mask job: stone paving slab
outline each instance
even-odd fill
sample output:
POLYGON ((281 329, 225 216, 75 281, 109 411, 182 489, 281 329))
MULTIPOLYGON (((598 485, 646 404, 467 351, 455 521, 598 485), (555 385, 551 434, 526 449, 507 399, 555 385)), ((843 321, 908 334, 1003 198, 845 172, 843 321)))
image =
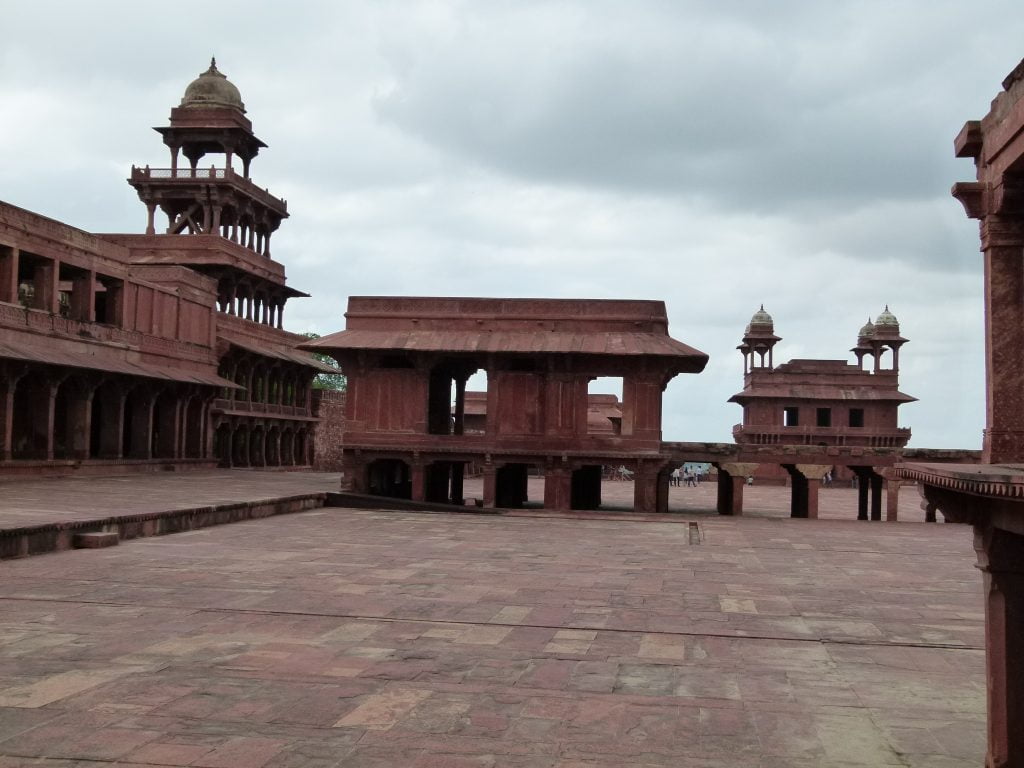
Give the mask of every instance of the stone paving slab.
POLYGON ((700 543, 690 543, 688 525, 573 519, 323 510, 0 563, 0 766, 194 766, 243 768, 497 766, 529 768, 729 767, 978 766, 984 751, 984 671, 981 585, 967 527, 699 517, 700 543))
POLYGON ((279 498, 299 494, 337 491, 340 475, 331 473, 230 470, 100 477, 81 477, 26 479, 11 479, 0 481, 0 530, 107 518, 279 498))

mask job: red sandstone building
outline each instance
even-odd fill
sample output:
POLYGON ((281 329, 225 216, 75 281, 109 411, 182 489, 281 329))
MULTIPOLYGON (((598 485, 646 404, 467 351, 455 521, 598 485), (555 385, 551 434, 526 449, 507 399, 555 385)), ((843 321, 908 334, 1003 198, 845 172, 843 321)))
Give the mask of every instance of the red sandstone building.
POLYGON ((986 427, 983 444, 983 465, 906 465, 897 470, 902 476, 920 483, 928 506, 940 509, 947 521, 973 524, 979 567, 983 574, 985 593, 988 735, 987 768, 1024 768, 1024 526, 1024 193, 1024 60, 1003 80, 1003 89, 992 102, 990 112, 981 121, 967 121, 954 143, 957 156, 975 160, 976 181, 957 183, 952 189, 970 217, 979 220, 984 266, 986 377, 986 427))
MULTIPOLYGON (((526 502, 526 479, 531 468, 545 475, 544 507, 556 509, 595 509, 601 504, 600 485, 603 465, 626 466, 636 477, 634 507, 638 511, 666 510, 671 457, 662 450, 662 392, 678 373, 697 373, 705 367, 708 356, 669 337, 664 303, 653 301, 370 297, 350 297, 345 330, 303 346, 335 357, 347 375, 346 424, 343 440, 345 490, 435 502, 463 503, 462 482, 468 463, 483 469, 485 507, 520 507, 526 502), (587 384, 596 377, 622 377, 621 419, 592 418, 587 384), (482 432, 467 428, 466 380, 477 370, 486 371, 488 382, 482 432)), ((608 410, 609 402, 593 401, 594 409, 608 410)))
POLYGON ((305 338, 282 330, 283 312, 288 298, 305 295, 287 286, 284 267, 270 258, 270 237, 287 215, 287 205, 249 180, 250 163, 265 144, 254 135, 238 90, 212 65, 188 86, 180 105, 171 110, 170 126, 157 129, 170 151, 170 168, 132 168, 130 181, 147 207, 146 235, 94 235, 0 202, 0 473, 26 473, 224 466, 310 465, 315 418, 311 405, 311 381, 322 365, 295 346, 305 338), (167 231, 156 234, 157 211, 167 217, 167 231), (222 161, 201 167, 200 163, 211 154, 222 161), (232 168, 235 157, 242 165, 241 173, 232 168))
MULTIPOLYGON (((871 463, 870 454, 863 451, 863 463, 828 464, 829 448, 840 447, 860 449, 904 449, 911 436, 910 429, 898 427, 898 406, 917 400, 898 390, 900 348, 908 341, 900 335, 898 319, 886 308, 873 323, 869 320, 858 332, 854 364, 844 360, 796 359, 774 366, 773 349, 781 338, 775 334, 773 318, 761 307, 753 316, 738 347, 744 358, 744 389, 729 400, 743 406, 743 422, 732 429, 736 444, 751 446, 816 446, 821 448, 819 462, 827 472, 830 466, 837 480, 845 481, 856 475, 859 492, 858 519, 868 519, 869 491, 872 519, 880 519, 884 478, 871 463)), ((761 481, 782 481, 794 474, 781 465, 762 463, 754 474, 761 481)))

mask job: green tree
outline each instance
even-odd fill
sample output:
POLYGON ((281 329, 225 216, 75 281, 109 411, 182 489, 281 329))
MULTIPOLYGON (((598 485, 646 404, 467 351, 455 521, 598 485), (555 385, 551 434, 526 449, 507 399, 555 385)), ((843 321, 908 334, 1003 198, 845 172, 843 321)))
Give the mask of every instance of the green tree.
MULTIPOLYGON (((341 371, 340 367, 335 359, 327 355, 316 352, 310 352, 314 357, 321 362, 337 370, 337 373, 320 373, 314 378, 313 385, 313 389, 318 389, 338 391, 345 391, 346 387, 346 377, 341 371)), ((320 335, 312 332, 308 332, 301 334, 309 339, 315 339, 320 338, 320 335)))

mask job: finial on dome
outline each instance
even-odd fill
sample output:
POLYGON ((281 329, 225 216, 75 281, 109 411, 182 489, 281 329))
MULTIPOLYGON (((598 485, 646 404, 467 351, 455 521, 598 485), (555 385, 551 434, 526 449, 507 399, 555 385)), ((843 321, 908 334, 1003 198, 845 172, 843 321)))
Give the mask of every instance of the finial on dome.
POLYGON ((212 69, 216 69, 216 61, 215 56, 211 56, 211 61, 210 68, 212 69))

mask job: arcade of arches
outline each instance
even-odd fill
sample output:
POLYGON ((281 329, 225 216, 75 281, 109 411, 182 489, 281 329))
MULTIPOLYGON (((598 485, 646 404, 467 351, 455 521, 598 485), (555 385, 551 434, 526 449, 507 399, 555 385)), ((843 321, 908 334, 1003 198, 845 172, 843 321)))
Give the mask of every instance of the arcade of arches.
POLYGON ((307 466, 312 464, 312 432, 317 420, 311 412, 311 394, 313 373, 308 366, 265 357, 233 346, 231 351, 220 362, 219 372, 222 377, 235 382, 239 389, 224 389, 213 403, 214 423, 213 451, 220 467, 254 467, 307 466))
POLYGON ((106 373, 94 370, 0 361, 0 462, 99 461, 202 460, 209 455, 212 403, 217 390, 209 386, 106 373))

